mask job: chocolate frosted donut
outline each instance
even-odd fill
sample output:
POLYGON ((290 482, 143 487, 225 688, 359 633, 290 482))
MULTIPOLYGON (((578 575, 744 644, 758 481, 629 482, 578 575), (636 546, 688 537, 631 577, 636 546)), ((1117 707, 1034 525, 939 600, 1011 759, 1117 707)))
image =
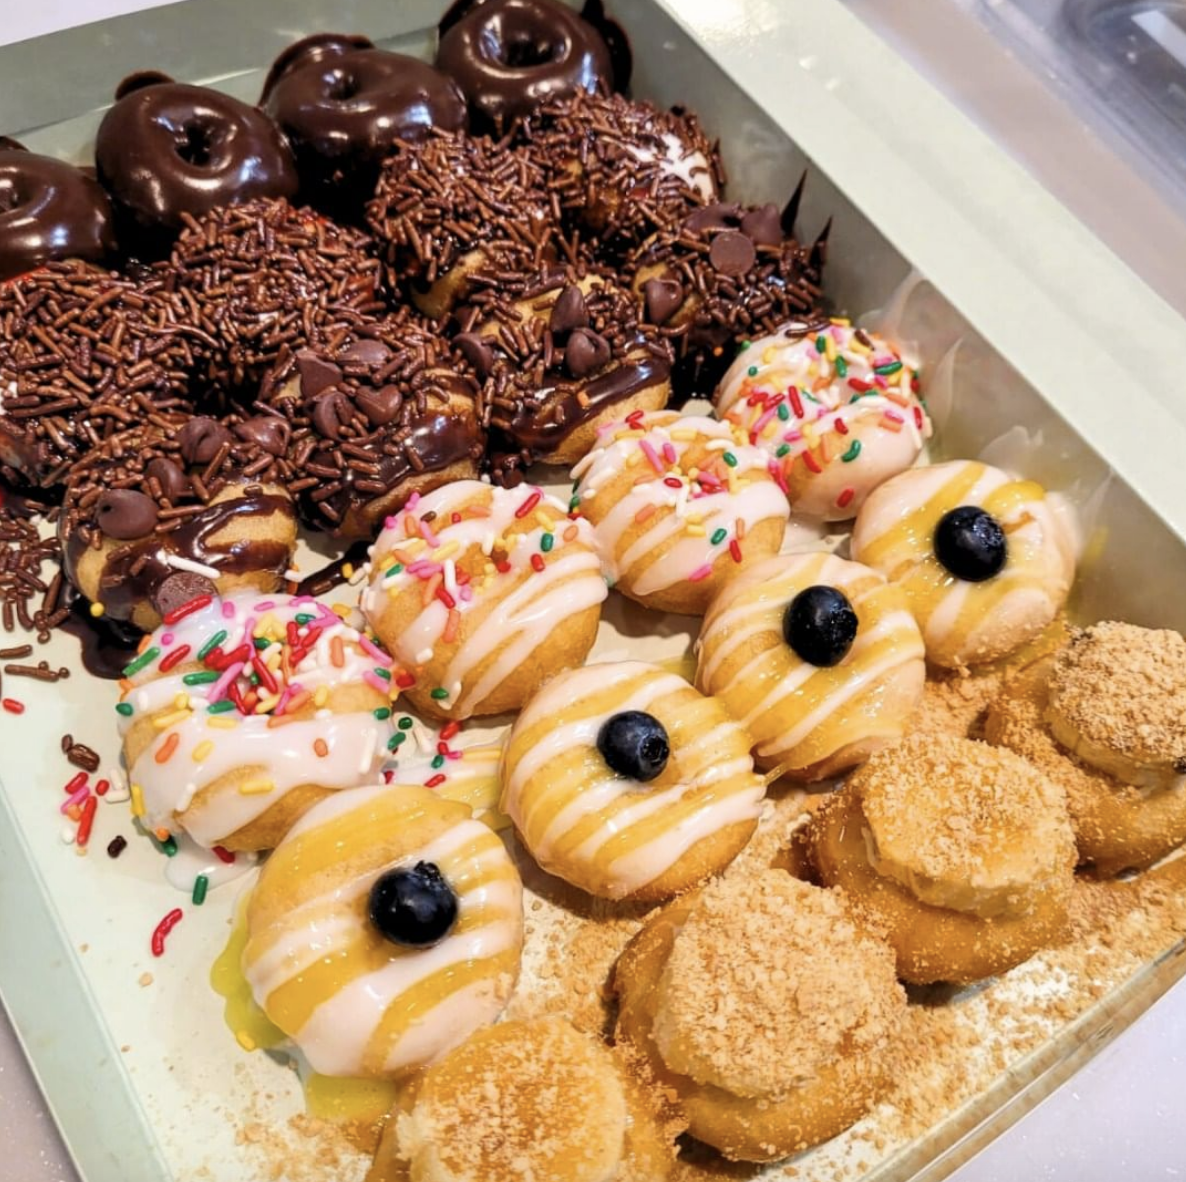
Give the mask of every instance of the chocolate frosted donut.
POLYGON ((355 222, 361 221, 364 203, 372 197, 382 161, 398 141, 417 141, 432 127, 460 131, 466 123, 466 101, 457 83, 418 59, 378 49, 364 37, 320 33, 289 46, 274 63, 261 97, 261 108, 276 120, 293 148, 305 199, 327 212, 355 222))
POLYGON ((111 207, 101 186, 84 172, 66 162, 29 152, 14 140, 0 136, 0 281, 11 279, 53 259, 76 259, 101 264, 113 259, 117 249, 111 207))
POLYGON ((502 132, 514 118, 526 115, 547 100, 567 96, 579 90, 610 90, 617 79, 607 42, 593 25, 558 0, 481 0, 452 23, 443 22, 436 67, 455 78, 468 100, 472 124, 478 129, 502 132))
POLYGON ((209 88, 176 83, 163 74, 148 72, 128 77, 116 91, 116 101, 104 117, 96 136, 96 164, 99 181, 107 189, 119 220, 119 236, 125 250, 148 258, 164 255, 184 223, 185 215, 199 216, 215 208, 261 197, 292 197, 298 189, 298 177, 292 153, 280 131, 267 115, 228 95, 209 88))

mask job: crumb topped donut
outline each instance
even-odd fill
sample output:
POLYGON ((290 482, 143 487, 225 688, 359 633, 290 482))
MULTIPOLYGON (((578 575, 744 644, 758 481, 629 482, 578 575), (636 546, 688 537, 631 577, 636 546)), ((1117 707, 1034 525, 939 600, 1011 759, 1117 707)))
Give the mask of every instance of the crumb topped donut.
POLYGON ((594 641, 606 588, 588 523, 569 520, 561 504, 529 484, 509 490, 470 480, 451 483, 421 498, 415 496, 389 521, 372 548, 371 580, 363 596, 362 611, 404 669, 408 699, 418 708, 434 716, 460 719, 517 709, 552 673, 582 663, 594 641))
POLYGON ((873 488, 912 466, 933 429, 919 398, 916 371, 891 344, 844 321, 834 319, 812 332, 797 324, 744 344, 713 397, 718 415, 737 424, 754 444, 762 446, 777 459, 794 512, 830 522, 854 518, 873 488))
POLYGON ((925 679, 924 644, 901 591, 874 570, 826 553, 774 557, 753 565, 725 583, 708 610, 698 643, 697 685, 703 692, 717 695, 753 739, 758 765, 804 780, 822 780, 860 762, 886 744, 900 738, 922 695, 925 679))
POLYGON ((906 1016, 905 994, 895 979, 892 950, 862 931, 842 892, 814 887, 780 871, 766 870, 754 875, 723 878, 675 902, 654 916, 630 944, 615 969, 614 984, 620 1004, 616 1041, 665 1089, 669 1089, 693 1136, 735 1161, 772 1162, 831 1138, 864 1115, 888 1087, 889 1056, 906 1016))
POLYGON ((873 756, 814 817, 809 840, 814 862, 824 884, 839 886, 883 928, 897 953, 898 974, 907 981, 965 983, 1003 972, 1060 940, 1066 932, 1075 858, 1074 840, 1063 789, 1036 767, 1008 751, 975 741, 947 736, 916 736, 873 756))
POLYGON ((203 846, 240 850, 272 849, 299 816, 324 797, 374 780, 386 757, 394 686, 389 656, 336 614, 307 596, 236 595, 223 599, 203 593, 173 609, 125 671, 124 694, 117 709, 134 810, 154 832, 182 829, 203 846))
POLYGON ((944 667, 960 667, 1000 658, 1041 634, 1065 604, 1074 576, 1077 548, 1072 528, 1041 484, 1014 478, 998 468, 974 461, 954 461, 902 472, 871 492, 856 520, 851 545, 853 558, 877 569, 902 588, 923 634, 929 660, 944 667))
POLYGON ((267 861, 248 903, 243 969, 256 1000, 271 1021, 297 1044, 314 1070, 330 1076, 398 1078, 432 1062, 498 1017, 510 996, 518 974, 523 935, 522 890, 518 874, 500 839, 461 805, 414 786, 380 786, 340 793, 306 813, 267 861))
POLYGON ((525 846, 542 868, 592 894, 611 899, 660 900, 696 884, 727 866, 754 832, 765 791, 764 780, 753 772, 748 737, 716 699, 702 695, 674 674, 638 661, 590 665, 555 676, 527 703, 513 727, 504 749, 501 811, 511 817, 525 846))
POLYGON ((509 1021, 478 1032, 410 1085, 391 1117, 393 1128, 378 1156, 387 1158, 396 1179, 420 1182, 520 1182, 527 1178, 550 1182, 664 1182, 673 1164, 674 1146, 663 1137, 642 1091, 607 1047, 558 1016, 525 1021, 509 1021))
POLYGON ((779 552, 789 512, 787 502, 769 469, 769 458, 763 450, 749 445, 729 423, 671 412, 639 413, 602 428, 597 445, 573 470, 579 513, 593 524, 606 570, 615 588, 648 608, 701 615, 720 586, 751 564, 779 552))

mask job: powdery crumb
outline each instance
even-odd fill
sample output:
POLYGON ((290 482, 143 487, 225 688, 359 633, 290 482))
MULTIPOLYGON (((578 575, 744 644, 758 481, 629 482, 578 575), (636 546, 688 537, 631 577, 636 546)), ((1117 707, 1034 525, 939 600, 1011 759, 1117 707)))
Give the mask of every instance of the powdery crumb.
POLYGON ((154 977, 152 973, 146 971, 141 974, 138 979, 138 983, 140 987, 145 988, 153 984, 154 980, 154 977))

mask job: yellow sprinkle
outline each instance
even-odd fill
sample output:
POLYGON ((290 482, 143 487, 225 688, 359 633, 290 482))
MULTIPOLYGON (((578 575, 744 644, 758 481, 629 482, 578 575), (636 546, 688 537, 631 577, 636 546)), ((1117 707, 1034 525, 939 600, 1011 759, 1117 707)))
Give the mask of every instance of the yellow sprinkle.
POLYGON ((761 359, 762 363, 766 365, 770 364, 775 360, 777 352, 776 348, 773 346, 769 346, 764 349, 761 359))
POLYGON ((352 578, 355 572, 354 564, 348 563, 344 563, 341 568, 341 572, 344 578, 348 580, 352 578))
POLYGON ((534 516, 536 523, 545 530, 549 530, 556 519, 547 512, 543 510, 537 510, 534 516))
POLYGON ((496 568, 492 562, 486 562, 483 567, 483 574, 488 580, 496 573, 496 568))
POLYGON ((623 428, 615 432, 613 437, 612 442, 616 442, 621 440, 641 438, 644 437, 645 432, 640 429, 623 428))
POLYGON ((239 787, 239 793, 245 795, 251 795, 264 794, 272 792, 275 786, 273 780, 266 778, 253 778, 244 781, 239 787))
POLYGON ((829 322, 836 326, 846 327, 851 327, 851 319, 844 317, 831 317, 829 322))
POLYGON ((271 647, 263 653, 263 658, 265 666, 274 671, 278 668, 282 661, 283 657, 283 651, 281 646, 277 645, 271 647))
POLYGON ((427 544, 421 537, 411 537, 401 544, 401 549, 406 553, 414 556, 427 547, 427 544))
POLYGON ((830 335, 825 335, 825 354, 829 361, 835 362, 837 351, 834 339, 830 335))
POLYGON ((451 557, 460 549, 460 543, 455 539, 451 539, 438 548, 433 554, 433 561, 442 562, 451 557))
POLYGON ((99 602, 95 602, 90 605, 90 615, 95 618, 101 617, 105 613, 105 608, 103 604, 99 602))
POLYGON ((332 604, 330 610, 344 620, 350 619, 351 609, 349 605, 342 603, 332 604))
POLYGON ((670 437, 673 442, 689 442, 696 439, 696 433, 694 429, 686 428, 675 428, 670 431, 670 437))
POLYGON ((144 817, 145 811, 142 786, 137 783, 132 783, 130 787, 131 803, 131 812, 134 817, 144 817))
POLYGON ((191 712, 187 710, 178 710, 167 714, 155 717, 153 720, 154 727, 159 730, 163 730, 178 723, 182 722, 191 717, 191 712))
POLYGON ((188 692, 180 692, 174 696, 173 701, 174 709, 179 710, 189 709, 190 703, 190 698, 188 692))
POLYGON ((685 533, 689 536, 694 537, 700 537, 704 536, 706 531, 703 526, 697 526, 688 524, 685 529, 685 533))
POLYGON ((643 454, 641 451, 633 451, 626 457, 626 467, 633 468, 641 461, 643 454))
POLYGON ((317 708, 323 707, 328 699, 329 695, 329 687, 321 684, 314 692, 313 698, 314 704, 317 708))
POLYGON ((280 694, 277 693, 259 701, 256 706, 253 712, 256 714, 265 714, 270 712, 280 702, 280 694))
POLYGON ((207 727, 211 729, 230 730, 236 728, 237 724, 233 719, 219 716, 211 716, 207 718, 207 727))
POLYGON ((687 477, 689 481, 694 481, 698 478, 700 471, 698 467, 692 466, 687 473, 687 477))
POLYGON ((854 337, 848 344, 848 348, 852 351, 865 355, 871 354, 872 350, 854 337))
POLYGON ((214 745, 211 740, 202 740, 193 750, 191 754, 193 761, 199 763, 205 760, 209 755, 213 749, 214 745))
POLYGON ((245 1030, 241 1030, 236 1033, 236 1040, 245 1051, 251 1052, 257 1049, 257 1045, 254 1039, 245 1030))
POLYGON ((277 618, 272 612, 268 612, 257 624, 256 635, 269 639, 282 639, 285 633, 277 618))

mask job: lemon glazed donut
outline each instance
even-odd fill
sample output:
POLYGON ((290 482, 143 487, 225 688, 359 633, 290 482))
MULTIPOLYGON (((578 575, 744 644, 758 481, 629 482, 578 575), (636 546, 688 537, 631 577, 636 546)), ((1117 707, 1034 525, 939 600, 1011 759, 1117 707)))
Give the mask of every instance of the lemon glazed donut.
POLYGON ((616 1041, 662 1089, 672 1093, 692 1135, 734 1161, 775 1161, 831 1138, 861 1118, 881 1096, 889 1082, 889 1057, 906 1013, 905 994, 894 977, 893 951, 861 930, 842 892, 814 887, 780 871, 767 870, 751 877, 726 876, 659 911, 633 940, 615 967, 614 984, 620 1003, 616 1041))
POLYGON ((1065 603, 1074 577, 1076 558, 1075 531, 1042 486, 976 461, 954 461, 900 473, 872 492, 857 517, 851 540, 852 558, 877 569, 902 588, 923 634, 928 660, 943 667, 959 667, 999 659, 1042 633, 1065 603))
POLYGON ((580 1032, 562 1017, 547 1017, 528 1021, 510 1021, 482 1030, 410 1083, 391 1117, 390 1131, 376 1158, 376 1169, 385 1182, 651 1182, 667 1179, 674 1159, 674 1145, 662 1135, 650 1104, 623 1064, 596 1038, 580 1032))
POLYGON ((569 520, 561 504, 531 485, 505 490, 474 480, 453 482, 421 498, 414 495, 381 533, 372 550, 371 579, 361 601, 364 615, 400 664, 399 683, 414 706, 431 716, 460 719, 515 710, 552 674, 583 662, 594 641, 606 590, 588 522, 569 520))
POLYGON ((701 417, 668 412, 638 413, 603 428, 597 446, 573 469, 579 513, 592 523, 611 585, 649 609, 701 615, 719 587, 751 564, 778 553, 790 510, 768 466, 769 458, 761 449, 748 445, 732 425, 701 417))
POLYGON ((255 999, 271 1021, 295 1042, 315 1071, 336 1077, 398 1077, 433 1061, 501 1014, 518 976, 523 935, 522 886, 503 843, 463 805, 439 799, 425 788, 379 785, 336 794, 305 815, 268 859, 249 900, 243 970, 255 999))
POLYGON ((594 895, 612 899, 661 900, 698 883, 730 863, 754 833, 765 792, 764 780, 753 771, 748 738, 717 699, 703 696, 677 675, 639 661, 589 665, 556 676, 525 706, 509 734, 503 755, 501 811, 510 816, 526 848, 543 869, 594 895))
POLYGON ((1186 841, 1186 735, 1181 712, 1186 685, 1186 641, 1179 633, 1105 621, 1076 633, 1070 643, 1052 658, 1039 661, 1010 682, 989 710, 985 726, 986 737, 1028 758, 1066 788, 1081 861, 1102 876, 1149 866, 1186 841))
POLYGON ((716 695, 753 738, 756 762, 802 780, 822 780, 860 762, 888 742, 900 738, 924 691, 925 669, 923 641, 901 591, 874 570, 825 553, 773 557, 752 566, 725 584, 709 608, 697 645, 697 687, 703 692, 716 695))
POLYGON ((126 669, 123 698, 116 707, 132 793, 132 809, 153 832, 183 830, 202 846, 241 850, 272 849, 297 818, 318 801, 336 791, 374 781, 387 755, 393 686, 389 657, 338 615, 306 596, 261 597, 253 593, 224 598, 202 594, 173 610, 126 669))
POLYGON ((916 371, 893 345, 844 321, 835 319, 813 330, 800 323, 785 326, 776 333, 745 344, 718 387, 714 399, 718 415, 740 426, 751 442, 768 450, 776 459, 795 513, 830 522, 854 518, 873 488, 913 465, 933 430, 919 397, 916 371))
POLYGON ((875 755, 816 814, 808 837, 816 869, 825 885, 838 886, 880 927, 896 950, 898 975, 911 983, 970 982, 1004 972, 1060 940, 1066 932, 1076 853, 1064 789, 1031 764, 1010 752, 977 741, 946 736, 919 735, 875 755))

